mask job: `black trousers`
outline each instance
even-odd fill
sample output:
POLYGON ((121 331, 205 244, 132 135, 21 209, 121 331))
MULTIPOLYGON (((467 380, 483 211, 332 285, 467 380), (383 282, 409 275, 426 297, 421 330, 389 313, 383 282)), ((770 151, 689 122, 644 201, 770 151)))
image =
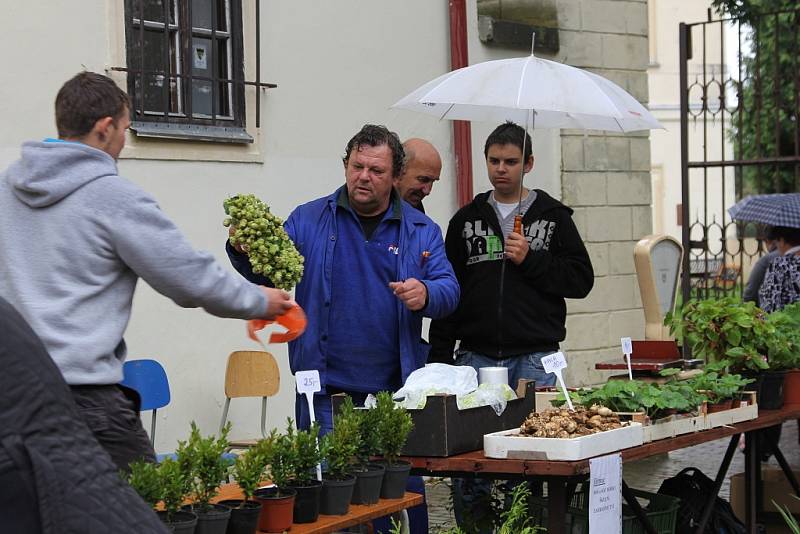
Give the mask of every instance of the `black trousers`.
POLYGON ((155 461, 155 453, 139 417, 139 398, 135 391, 119 385, 107 385, 93 386, 71 386, 72 394, 80 414, 102 447, 107 451, 118 468, 127 472, 130 463, 138 460, 155 461))

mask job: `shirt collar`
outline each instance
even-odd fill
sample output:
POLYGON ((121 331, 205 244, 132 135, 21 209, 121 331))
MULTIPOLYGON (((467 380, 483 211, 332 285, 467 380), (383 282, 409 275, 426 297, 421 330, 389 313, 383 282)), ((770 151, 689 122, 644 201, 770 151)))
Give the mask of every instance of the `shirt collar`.
MULTIPOLYGON (((402 203, 399 195, 393 187, 390 196, 390 213, 386 215, 388 219, 401 220, 402 218, 402 203)), ((340 189, 337 199, 337 206, 346 209, 356 215, 358 215, 351 208, 346 185, 340 189)))

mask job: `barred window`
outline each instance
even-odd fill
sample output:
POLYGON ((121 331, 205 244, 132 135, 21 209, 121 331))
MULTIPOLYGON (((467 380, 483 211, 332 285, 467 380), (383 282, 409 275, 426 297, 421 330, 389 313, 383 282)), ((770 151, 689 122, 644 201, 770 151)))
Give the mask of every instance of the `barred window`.
MULTIPOLYGON (((127 68, 117 68, 128 72, 128 92, 132 99, 131 128, 138 136, 163 137, 248 143, 254 139, 245 131, 245 87, 249 85, 259 87, 276 87, 272 84, 245 81, 242 12, 242 0, 125 0, 127 68)), ((259 29, 256 16, 256 34, 259 29)), ((256 62, 260 55, 256 49, 256 62)))

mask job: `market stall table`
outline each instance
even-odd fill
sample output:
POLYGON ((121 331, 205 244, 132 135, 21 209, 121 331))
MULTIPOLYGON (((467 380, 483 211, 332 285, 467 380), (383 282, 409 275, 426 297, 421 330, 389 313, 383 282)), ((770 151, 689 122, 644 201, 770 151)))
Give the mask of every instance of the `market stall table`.
MULTIPOLYGON (((419 475, 464 477, 469 476, 496 479, 513 479, 536 477, 548 483, 548 534, 564 534, 564 520, 567 503, 577 483, 586 479, 589 472, 589 459, 574 461, 558 461, 488 458, 479 450, 444 458, 438 457, 405 457, 412 465, 412 472, 419 475)), ((800 418, 800 405, 788 405, 780 410, 760 410, 758 418, 731 426, 724 426, 652 442, 620 451, 623 462, 637 460, 679 449, 727 437, 732 437, 715 480, 715 497, 725 477, 740 435, 744 433, 746 445, 745 483, 746 515, 745 522, 749 532, 755 534, 758 516, 763 507, 761 502, 760 457, 756 438, 758 431, 787 421, 800 418)), ((800 488, 776 443, 771 443, 772 451, 799 497, 800 488)), ((636 514, 642 519, 641 510, 623 481, 623 495, 636 514)), ((704 509, 710 514, 712 507, 710 502, 704 509)), ((697 532, 702 532, 702 523, 697 532)))
MULTIPOLYGON (((348 514, 340 516, 320 515, 318 520, 312 523, 304 524, 292 524, 290 534, 323 534, 335 532, 351 526, 362 524, 377 518, 385 516, 421 504, 423 500, 423 495, 407 492, 401 499, 381 499, 375 505, 351 505, 348 514)), ((242 499, 242 494, 237 484, 224 484, 213 502, 230 499, 242 499)))

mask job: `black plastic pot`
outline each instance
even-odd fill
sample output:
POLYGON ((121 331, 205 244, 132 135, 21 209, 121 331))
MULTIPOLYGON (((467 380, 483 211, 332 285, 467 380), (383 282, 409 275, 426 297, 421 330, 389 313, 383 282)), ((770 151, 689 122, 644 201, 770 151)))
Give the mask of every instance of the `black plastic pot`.
POLYGON ((404 495, 411 467, 411 463, 404 461, 399 461, 392 464, 387 463, 380 495, 381 498, 390 499, 402 498, 404 495))
POLYGON ((211 504, 204 509, 190 505, 183 506, 181 510, 190 511, 197 515, 197 522, 195 534, 226 534, 227 525, 231 514, 231 509, 227 506, 219 504, 211 504))
POLYGON ((745 391, 755 391, 757 395, 757 401, 760 410, 774 410, 782 408, 784 403, 784 387, 785 371, 762 371, 757 373, 751 372, 743 372, 742 376, 748 378, 754 379, 754 382, 745 386, 745 391))
POLYGON ((288 487, 296 491, 293 513, 293 523, 310 523, 315 521, 319 518, 322 486, 322 482, 314 480, 303 486, 291 484, 288 487))
POLYGON ((385 473, 385 466, 380 464, 371 464, 366 465, 366 469, 355 473, 356 477, 356 481, 351 500, 351 504, 374 504, 378 502, 380 496, 384 473, 385 473))
POLYGON ((260 512, 262 506, 260 502, 251 500, 245 501, 240 499, 236 500, 223 500, 218 503, 231 508, 231 513, 226 532, 226 534, 254 534, 257 529, 260 512))
POLYGON ((156 512, 162 521, 162 522, 176 534, 194 534, 197 523, 197 515, 189 511, 178 511, 172 514, 169 520, 167 518, 167 512, 163 511, 156 512))
POLYGON ((344 515, 348 513, 350 503, 356 480, 355 476, 351 476, 343 480, 337 480, 324 477, 322 488, 320 506, 320 510, 322 514, 331 515, 344 515))

